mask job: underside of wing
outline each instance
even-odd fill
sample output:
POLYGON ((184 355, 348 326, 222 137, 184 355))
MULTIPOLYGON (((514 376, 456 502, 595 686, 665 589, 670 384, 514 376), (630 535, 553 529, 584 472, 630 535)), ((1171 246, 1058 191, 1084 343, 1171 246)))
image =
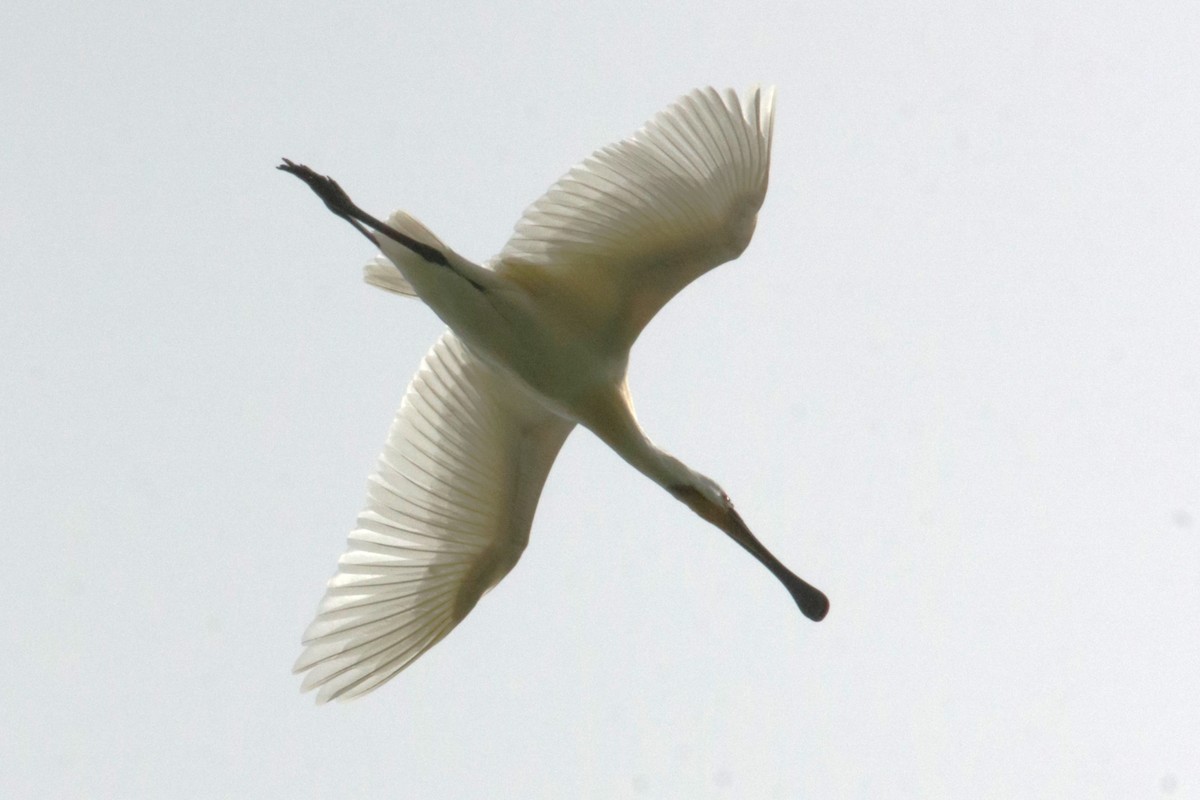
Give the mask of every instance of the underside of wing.
POLYGON ((677 292, 707 270, 736 257, 747 247, 767 188, 773 123, 773 90, 751 90, 743 104, 731 89, 723 93, 710 88, 693 91, 653 118, 632 137, 600 150, 571 170, 525 212, 513 236, 493 263, 496 272, 517 282, 536 300, 614 337, 620 345, 629 346, 647 322, 677 292))
POLYGON ((515 564, 525 546, 537 501, 551 464, 573 424, 546 411, 515 379, 478 360, 450 331, 427 354, 404 399, 368 487, 368 500, 304 640, 305 647, 294 669, 306 673, 303 689, 319 688, 318 701, 352 698, 377 688, 442 639, 515 564))

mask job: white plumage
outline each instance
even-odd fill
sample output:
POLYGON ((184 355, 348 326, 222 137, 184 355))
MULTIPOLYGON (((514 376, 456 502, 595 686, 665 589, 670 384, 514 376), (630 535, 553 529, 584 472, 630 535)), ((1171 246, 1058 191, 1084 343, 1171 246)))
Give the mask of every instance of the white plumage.
POLYGON ((295 669, 307 672, 304 689, 320 686, 319 700, 360 695, 376 687, 442 638, 473 607, 479 596, 509 572, 524 549, 536 504, 549 467, 574 424, 540 407, 516 379, 475 359, 451 331, 433 346, 409 387, 368 487, 368 500, 314 620, 304 635, 305 649, 295 669))
POLYGON ((443 638, 516 563, 528 540, 530 526, 545 478, 565 438, 578 422, 589 428, 633 465, 752 553, 782 581, 806 615, 820 620, 829 606, 823 595, 783 567, 750 532, 721 488, 653 445, 637 423, 625 379, 628 351, 642 328, 673 295, 704 272, 739 255, 748 244, 766 191, 774 116, 772 91, 753 90, 743 105, 732 91, 721 94, 710 88, 690 92, 628 139, 602 149, 573 169, 525 212, 501 253, 485 265, 474 264, 449 248, 410 215, 396 211, 385 225, 356 207, 334 181, 287 160, 281 168, 306 181, 334 212, 351 222, 383 251, 364 268, 367 282, 396 293, 421 297, 451 328, 430 350, 407 392, 368 487, 368 501, 310 627, 295 670, 305 672, 304 689, 319 688, 318 700, 355 697, 378 687, 443 638))

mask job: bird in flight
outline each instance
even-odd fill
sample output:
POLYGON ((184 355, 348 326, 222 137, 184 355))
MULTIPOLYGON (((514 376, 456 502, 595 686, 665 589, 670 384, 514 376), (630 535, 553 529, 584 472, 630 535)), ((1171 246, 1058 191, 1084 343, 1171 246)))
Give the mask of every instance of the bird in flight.
POLYGON ((740 255, 749 243, 767 188, 774 117, 773 90, 752 89, 743 101, 733 92, 704 88, 685 95, 625 140, 600 150, 572 169, 526 210, 500 254, 482 266, 462 257, 402 210, 383 222, 361 210, 333 179, 286 159, 278 168, 304 181, 333 213, 349 222, 381 251, 364 269, 367 283, 424 301, 450 328, 430 349, 406 392, 368 486, 368 498, 303 643, 294 671, 305 674, 303 690, 318 689, 317 702, 360 696, 384 684, 444 637, 515 565, 527 543, 535 508, 551 465, 569 432, 580 423, 632 465, 754 556, 783 584, 806 617, 821 621, 830 606, 824 594, 792 573, 753 535, 722 488, 653 444, 637 421, 626 380, 629 351, 641 330, 667 301, 701 274, 740 255))

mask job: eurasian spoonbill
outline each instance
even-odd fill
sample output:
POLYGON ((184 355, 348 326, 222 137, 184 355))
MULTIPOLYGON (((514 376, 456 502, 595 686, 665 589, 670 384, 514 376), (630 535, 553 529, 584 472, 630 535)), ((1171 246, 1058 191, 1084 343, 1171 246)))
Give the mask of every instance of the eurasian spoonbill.
POLYGON ((482 266, 462 257, 402 210, 382 222, 359 209, 333 179, 285 159, 279 168, 305 181, 320 198, 382 251, 364 268, 367 282, 392 292, 421 298, 450 327, 427 354, 403 399, 368 489, 368 499, 304 641, 295 671, 306 672, 303 689, 319 688, 318 701, 358 696, 379 687, 444 637, 515 564, 525 548, 539 495, 556 454, 577 422, 592 431, 623 458, 757 558, 785 586, 805 616, 818 621, 828 613, 828 598, 787 569, 752 534, 721 487, 654 445, 637 422, 626 381, 628 354, 640 331, 668 300, 697 277, 742 253, 750 241, 767 188, 774 116, 773 90, 752 90, 743 104, 734 92, 706 88, 691 92, 660 113, 630 138, 598 151, 571 170, 525 212, 500 254, 482 266))

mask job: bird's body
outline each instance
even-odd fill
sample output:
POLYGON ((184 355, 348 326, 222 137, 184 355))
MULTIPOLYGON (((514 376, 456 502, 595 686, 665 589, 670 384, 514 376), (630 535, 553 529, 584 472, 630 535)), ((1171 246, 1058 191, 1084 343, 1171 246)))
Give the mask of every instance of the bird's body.
POLYGON ((823 595, 788 571, 751 534, 720 487, 653 445, 637 423, 626 382, 629 349, 646 323, 678 291, 704 272, 739 255, 749 242, 767 186, 773 118, 772 94, 754 91, 743 106, 733 94, 704 89, 683 97, 629 139, 600 151, 571 171, 525 213, 510 241, 496 258, 482 266, 464 259, 403 211, 382 223, 358 209, 332 180, 289 161, 282 168, 305 180, 334 212, 348 220, 383 251, 366 269, 367 281, 397 293, 421 297, 451 328, 428 353, 408 390, 370 484, 368 501, 311 627, 296 669, 307 672, 304 688, 320 687, 319 700, 357 696, 382 684, 448 633, 515 564, 524 549, 541 488, 561 444, 577 423, 591 430, 630 463, 750 551, 784 583, 807 616, 820 620, 829 606, 823 595))

